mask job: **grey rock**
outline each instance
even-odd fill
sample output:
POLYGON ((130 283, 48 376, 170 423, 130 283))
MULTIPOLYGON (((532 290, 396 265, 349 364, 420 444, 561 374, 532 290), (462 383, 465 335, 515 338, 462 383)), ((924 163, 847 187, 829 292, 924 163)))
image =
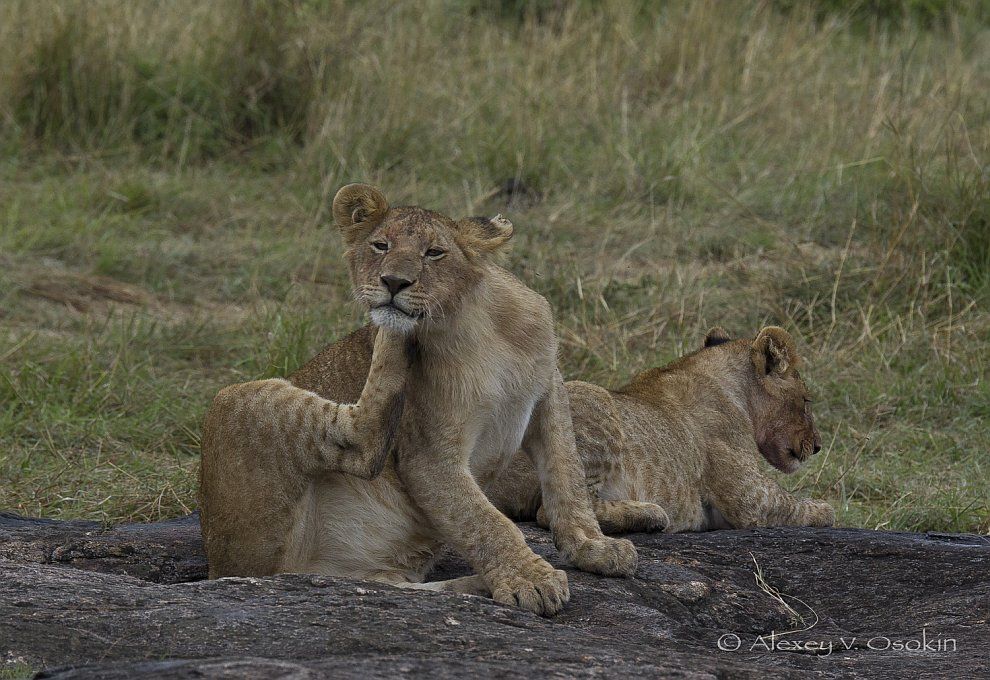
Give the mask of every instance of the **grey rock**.
MULTIPOLYGON (((787 677, 979 677, 985 673, 990 640, 990 539, 976 535, 892 533, 850 529, 769 529, 670 535, 632 535, 642 559, 635 579, 610 579, 568 569, 572 598, 562 614, 549 620, 478 597, 403 591, 379 584, 309 575, 207 580, 197 516, 164 522, 106 527, 94 522, 57 522, 0 513, 0 653, 44 670, 37 677, 58 678, 369 678, 406 676, 457 677, 682 677, 686 678, 787 677)), ((525 523, 521 527, 534 550, 561 566, 547 532, 525 523)), ((449 554, 440 561, 433 578, 447 578, 470 573, 463 561, 449 554)))

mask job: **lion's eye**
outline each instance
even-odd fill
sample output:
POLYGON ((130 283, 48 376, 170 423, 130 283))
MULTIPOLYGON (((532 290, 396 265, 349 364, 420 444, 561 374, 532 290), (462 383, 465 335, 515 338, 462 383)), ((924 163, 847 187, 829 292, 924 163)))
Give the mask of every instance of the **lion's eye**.
POLYGON ((377 252, 382 253, 387 252, 389 248, 389 243, 382 241, 377 241, 371 243, 372 248, 377 252))
POLYGON ((439 259, 445 255, 447 251, 437 248, 429 248, 425 253, 426 256, 432 259, 439 259))

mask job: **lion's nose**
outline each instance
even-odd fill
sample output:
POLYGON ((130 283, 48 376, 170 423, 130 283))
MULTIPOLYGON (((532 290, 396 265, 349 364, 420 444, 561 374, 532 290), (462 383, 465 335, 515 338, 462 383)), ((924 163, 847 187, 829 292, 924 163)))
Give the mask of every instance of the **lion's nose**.
POLYGON ((822 448, 821 444, 817 441, 815 441, 813 445, 813 453, 816 454, 820 452, 822 448))
POLYGON ((401 277, 389 275, 381 276, 381 280, 393 297, 403 290, 411 286, 414 282, 401 277))

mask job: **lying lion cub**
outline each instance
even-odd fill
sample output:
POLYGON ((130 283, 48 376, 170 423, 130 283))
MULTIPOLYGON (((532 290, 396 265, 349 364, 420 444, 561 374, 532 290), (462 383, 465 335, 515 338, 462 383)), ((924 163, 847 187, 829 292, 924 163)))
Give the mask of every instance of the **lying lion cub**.
MULTIPOLYGON (((707 335, 702 349, 661 368, 650 369, 636 376, 628 385, 613 391, 581 381, 566 382, 575 433, 597 517, 605 533, 664 530, 669 532, 768 526, 830 526, 835 522, 832 508, 823 501, 795 498, 762 470, 761 457, 783 472, 792 473, 822 447, 811 411, 807 388, 797 371, 798 359, 792 337, 780 327, 765 327, 754 340, 730 340, 724 330, 715 327, 707 335)), ((517 455, 509 471, 489 495, 498 507, 514 518, 532 518, 540 503, 539 487, 529 462, 517 455)), ((536 518, 542 523, 542 508, 536 518)))

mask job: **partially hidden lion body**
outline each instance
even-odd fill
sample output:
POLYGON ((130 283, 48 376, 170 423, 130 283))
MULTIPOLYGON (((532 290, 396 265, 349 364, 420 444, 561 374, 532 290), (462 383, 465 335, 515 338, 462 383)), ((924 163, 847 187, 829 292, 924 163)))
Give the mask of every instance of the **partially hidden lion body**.
MULTIPOLYGON (((606 533, 662 529, 669 532, 768 526, 831 526, 835 520, 832 508, 824 501, 794 498, 764 471, 767 461, 782 472, 793 472, 821 447, 811 410, 808 391, 797 370, 798 359, 792 338, 781 328, 767 327, 753 340, 732 340, 718 327, 709 332, 703 349, 662 368, 650 369, 636 376, 629 384, 614 391, 579 380, 566 383, 578 448, 581 453, 597 517, 606 533), (654 506, 654 526, 643 526, 644 507, 654 506)), ((542 519, 540 492, 528 462, 518 456, 498 487, 490 491, 493 501, 512 517, 542 519)))
POLYGON ((323 479, 331 471, 371 480, 381 473, 393 444, 403 408, 403 390, 409 363, 409 341, 399 333, 383 330, 374 341, 373 354, 369 354, 370 371, 362 389, 344 404, 329 400, 280 378, 231 385, 218 392, 204 419, 200 473, 201 526, 208 555, 210 577, 273 574, 298 561, 299 537, 293 533, 303 524, 297 520, 314 480, 323 479))
MULTIPOLYGON (((316 473, 283 479, 266 493, 283 496, 277 505, 289 511, 251 523, 252 530, 286 542, 280 562, 265 572, 309 572, 382 581, 402 586, 490 593, 494 599, 544 614, 555 614, 569 597, 565 575, 531 551, 518 528, 487 499, 484 490, 495 485, 520 448, 531 462, 540 487, 545 519, 561 554, 582 569, 621 576, 635 571, 636 554, 631 542, 604 537, 592 511, 572 433, 567 396, 556 364, 557 346, 549 303, 498 265, 493 257, 512 234, 512 226, 504 219, 470 218, 458 221, 422 208, 390 208, 380 191, 366 185, 348 185, 334 199, 333 212, 348 247, 347 257, 356 296, 370 311, 373 323, 334 343, 289 378, 294 387, 338 404, 355 402, 368 381, 376 337, 387 331, 405 335, 414 347, 406 378, 404 409, 396 431, 394 451, 377 478, 370 480, 329 467, 316 473), (451 582, 421 583, 444 543, 466 557, 477 575, 451 582)), ((212 571, 214 537, 223 531, 208 515, 231 517, 254 505, 239 505, 237 500, 257 493, 257 479, 222 494, 229 508, 203 502, 205 538, 212 571)), ((223 573, 236 574, 263 560, 252 551, 260 542, 233 529, 226 543, 244 550, 228 561, 223 573)), ((249 454, 231 447, 221 451, 208 450, 209 436, 204 432, 204 464, 212 455, 218 468, 249 454)), ((202 489, 203 500, 219 495, 214 487, 202 489)))

